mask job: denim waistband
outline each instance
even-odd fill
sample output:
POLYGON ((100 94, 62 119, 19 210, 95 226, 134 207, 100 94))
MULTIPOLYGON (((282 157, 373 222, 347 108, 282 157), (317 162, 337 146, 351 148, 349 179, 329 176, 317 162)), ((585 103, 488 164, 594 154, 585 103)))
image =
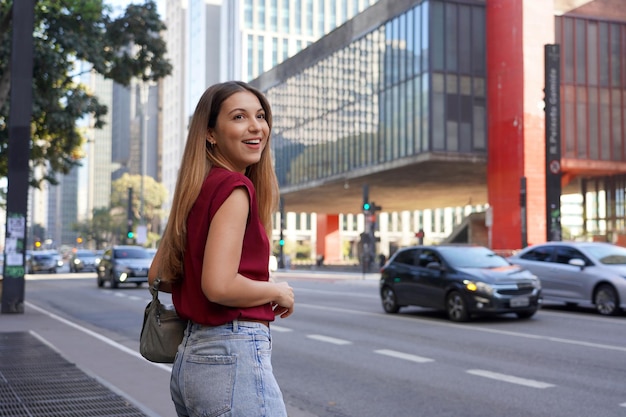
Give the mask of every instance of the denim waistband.
POLYGON ((250 319, 237 319, 230 322, 221 325, 215 326, 206 325, 194 322, 190 320, 188 326, 190 331, 209 328, 226 328, 231 329, 236 332, 239 327, 252 327, 269 328, 269 321, 250 319))

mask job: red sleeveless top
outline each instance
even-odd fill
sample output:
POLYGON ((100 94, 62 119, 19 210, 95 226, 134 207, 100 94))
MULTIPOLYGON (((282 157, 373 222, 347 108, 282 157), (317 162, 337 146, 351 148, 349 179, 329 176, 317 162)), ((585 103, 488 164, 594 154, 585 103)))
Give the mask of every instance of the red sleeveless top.
POLYGON ((178 313, 181 317, 202 325, 218 326, 237 319, 249 319, 273 321, 274 315, 270 304, 247 308, 230 307, 210 302, 203 293, 201 287, 201 280, 204 250, 210 224, 215 214, 235 188, 241 187, 247 190, 250 200, 249 214, 245 231, 241 258, 238 271, 242 275, 250 279, 261 281, 269 281, 269 272, 268 268, 270 249, 268 238, 259 217, 255 189, 249 178, 242 174, 213 166, 204 182, 200 193, 187 218, 187 241, 184 259, 184 278, 172 287, 172 299, 178 313))

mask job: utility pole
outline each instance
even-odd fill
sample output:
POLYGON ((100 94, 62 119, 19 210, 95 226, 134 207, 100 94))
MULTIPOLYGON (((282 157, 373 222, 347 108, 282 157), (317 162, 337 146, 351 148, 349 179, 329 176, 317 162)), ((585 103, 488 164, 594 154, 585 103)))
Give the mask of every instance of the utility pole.
POLYGON ((33 48, 34 10, 35 0, 22 0, 13 2, 12 11, 11 93, 10 98, 8 162, 7 216, 5 242, 5 260, 3 268, 3 282, 1 304, 1 313, 24 313, 25 274, 25 252, 27 245, 26 233, 27 229, 27 214, 29 179, 29 158, 30 152, 32 108, 33 48))
POLYGON ((280 196, 280 205, 279 209, 280 213, 280 229, 279 244, 279 248, 278 269, 285 269, 285 261, 284 246, 285 242, 284 237, 285 221, 284 198, 280 196))

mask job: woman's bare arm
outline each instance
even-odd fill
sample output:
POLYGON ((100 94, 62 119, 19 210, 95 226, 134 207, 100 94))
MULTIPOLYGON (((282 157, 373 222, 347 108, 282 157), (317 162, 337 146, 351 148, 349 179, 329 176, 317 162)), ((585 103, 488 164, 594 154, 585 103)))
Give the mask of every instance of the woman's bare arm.
POLYGON ((202 291, 210 301, 227 306, 238 307, 251 307, 271 303, 277 304, 280 311, 276 313, 286 318, 293 310, 294 298, 293 289, 286 283, 277 283, 252 280, 238 274, 247 219, 249 212, 249 195, 243 188, 237 188, 226 200, 212 219, 205 247, 202 275, 202 291))
MULTIPOLYGON (((160 252, 161 251, 157 250, 150 267, 148 274, 148 281, 150 286, 152 286, 155 280, 159 274, 159 272, 160 252)), ((171 293, 172 289, 171 288, 171 283, 162 281, 159 285, 159 291, 171 293)))

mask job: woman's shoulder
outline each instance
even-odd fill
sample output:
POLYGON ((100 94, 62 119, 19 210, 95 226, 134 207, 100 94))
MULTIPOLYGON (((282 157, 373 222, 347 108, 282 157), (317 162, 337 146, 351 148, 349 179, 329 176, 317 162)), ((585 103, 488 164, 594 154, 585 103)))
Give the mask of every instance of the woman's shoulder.
POLYGON ((235 186, 245 185, 248 186, 252 185, 251 181, 248 177, 241 173, 228 170, 223 168, 217 167, 212 167, 206 179, 205 183, 219 183, 223 185, 226 183, 235 186))

